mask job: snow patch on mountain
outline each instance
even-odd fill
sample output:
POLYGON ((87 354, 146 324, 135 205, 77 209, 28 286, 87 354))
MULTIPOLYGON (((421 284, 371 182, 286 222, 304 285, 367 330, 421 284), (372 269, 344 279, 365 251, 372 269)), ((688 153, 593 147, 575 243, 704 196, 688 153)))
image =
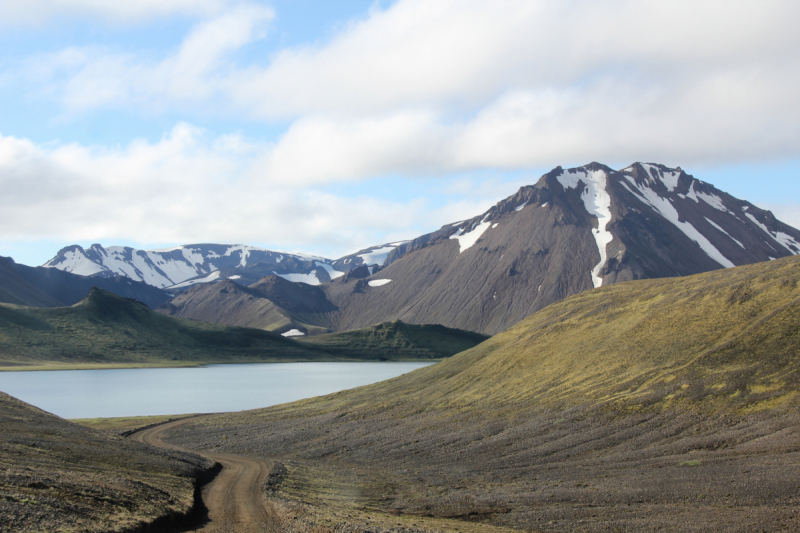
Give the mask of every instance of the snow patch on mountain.
POLYGON ((522 204, 514 209, 517 212, 521 211, 528 203, 529 202, 526 202, 522 204))
POLYGON ((83 276, 88 276, 104 271, 103 267, 95 263, 88 260, 82 252, 75 250, 77 251, 69 251, 64 254, 64 260, 61 264, 61 270, 83 276))
POLYGON ((725 205, 722 199, 715 195, 703 193, 702 191, 696 191, 693 182, 691 189, 693 193, 693 199, 698 202, 701 200, 712 207, 720 211, 728 213, 733 214, 725 205))
POLYGON ((659 213, 667 220, 683 232, 687 237, 696 242, 707 255, 722 266, 728 268, 736 266, 728 259, 704 236, 688 222, 681 221, 677 211, 667 198, 660 197, 657 192, 646 186, 639 186, 631 176, 626 175, 627 180, 633 185, 629 188, 627 183, 621 181, 634 195, 638 195, 642 200, 649 205, 659 213))
POLYGON ((367 282, 370 287, 377 287, 385 285, 391 282, 393 280, 389 279, 381 279, 377 280, 373 280, 367 282))
POLYGON ((258 248, 250 246, 242 245, 231 246, 225 253, 224 256, 231 256, 233 253, 238 252, 240 253, 240 267, 247 267, 247 260, 252 250, 259 250, 258 248))
POLYGON ((382 266, 388 257, 388 256, 397 246, 393 245, 389 245, 369 250, 364 253, 357 256, 363 260, 364 264, 369 265, 378 264, 376 265, 382 266))
POLYGON ((344 275, 344 272, 338 271, 334 269, 331 265, 317 261, 316 260, 315 265, 324 269, 329 275, 331 279, 335 279, 339 277, 344 275))
POLYGON ((474 245, 487 229, 491 226, 491 222, 487 222, 486 219, 489 215, 487 214, 481 222, 476 225, 474 224, 468 232, 464 232, 465 228, 459 228, 456 233, 448 237, 451 239, 456 239, 459 244, 460 254, 474 245))
POLYGON ((292 329, 280 335, 287 337, 301 336, 305 336, 305 333, 297 329, 292 329))
POLYGON ((742 248, 744 249, 745 248, 743 244, 741 242, 734 238, 726 231, 720 226, 715 223, 711 220, 706 217, 704 217, 707 222, 714 227, 727 236, 742 248))
POLYGON ((276 273, 275 274, 289 281, 296 282, 300 282, 305 283, 311 285, 319 285, 320 281, 314 273, 305 274, 301 273, 280 274, 276 273))
POLYGON ((607 261, 607 246, 613 239, 611 232, 607 230, 607 226, 611 219, 610 205, 611 199, 606 189, 607 185, 607 173, 602 170, 592 171, 582 170, 576 173, 568 172, 563 172, 557 178, 559 182, 566 189, 577 189, 580 183, 584 184, 581 198, 587 211, 598 219, 598 228, 591 231, 596 241, 601 260, 591 271, 591 277, 595 288, 602 286, 602 278, 598 273, 607 261))
POLYGON ((774 240, 785 248, 794 255, 800 254, 800 243, 787 234, 777 231, 774 233, 769 230, 766 225, 763 224, 759 221, 750 213, 745 211, 745 215, 755 224, 774 240))
POLYGON ((203 283, 208 283, 219 279, 220 275, 220 271, 214 271, 206 277, 190 280, 169 287, 169 289, 175 289, 188 287, 196 284, 203 283))
POLYGON ((645 163, 640 164, 653 179, 659 179, 669 191, 674 192, 678 186, 678 181, 682 171, 672 169, 664 170, 655 165, 645 163))

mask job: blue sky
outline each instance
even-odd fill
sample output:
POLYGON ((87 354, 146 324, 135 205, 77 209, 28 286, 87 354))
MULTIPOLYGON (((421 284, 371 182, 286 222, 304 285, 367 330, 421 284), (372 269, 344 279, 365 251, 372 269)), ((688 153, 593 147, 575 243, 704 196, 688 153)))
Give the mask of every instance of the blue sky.
POLYGON ((597 160, 619 169, 634 161, 658 162, 681 168, 725 191, 774 211, 780 219, 800 227, 800 37, 794 27, 800 7, 793 1, 631 1, 449 0, 335 1, 142 0, 132 3, 91 0, 31 0, 23 3, 0 2, 0 198, 0 253, 26 264, 41 264, 67 244, 129 245, 148 248, 198 242, 243 243, 337 257, 371 245, 417 236, 448 222, 474 216, 555 166, 576 166, 597 160))

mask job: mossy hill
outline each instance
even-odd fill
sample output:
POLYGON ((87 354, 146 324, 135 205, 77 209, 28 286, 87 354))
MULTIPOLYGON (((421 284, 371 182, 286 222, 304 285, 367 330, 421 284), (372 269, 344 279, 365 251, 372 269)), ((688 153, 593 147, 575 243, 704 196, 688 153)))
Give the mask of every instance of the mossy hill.
POLYGON ((441 358, 473 346, 485 338, 480 335, 432 326, 378 326, 362 331, 328 336, 320 343, 301 342, 259 329, 228 326, 166 316, 152 311, 142 304, 95 287, 84 300, 70 307, 54 308, 32 308, 0 303, 0 367, 26 368, 31 365, 47 368, 102 365, 118 365, 127 366, 249 362, 423 359, 441 358), (376 332, 390 332, 382 336, 376 332))
POLYGON ((477 523, 530 531, 604 531, 608 530, 737 531, 800 529, 796 469, 800 456, 800 256, 686 277, 628 282, 584 292, 550 306, 473 348, 434 365, 382 383, 271 408, 211 417, 173 433, 170 442, 222 451, 246 449, 248 454, 284 461, 288 468, 277 497, 316 503, 318 511, 301 516, 308 524, 358 522, 374 528, 385 523, 440 528, 433 520, 457 520, 442 530, 478 531, 477 523))
POLYGON ((375 359, 377 353, 380 360, 437 359, 449 357, 457 353, 470 349, 490 337, 481 334, 437 325, 417 325, 407 324, 400 321, 393 321, 353 331, 321 335, 297 339, 300 343, 319 348, 340 357, 359 359, 375 359))
POLYGON ((0 432, 3 436, 0 446, 0 531, 43 531, 122 532, 144 530, 143 526, 161 520, 162 527, 173 519, 189 514, 194 508, 195 479, 212 468, 213 462, 196 455, 154 448, 116 436, 83 427, 40 410, 0 392, 0 432))
POLYGON ((133 365, 162 364, 184 364, 218 362, 247 362, 271 360, 314 360, 328 357, 279 335, 261 330, 225 326, 164 316, 148 309, 145 305, 94 287, 84 300, 70 307, 54 308, 30 308, 5 304, 0 306, 0 366, 19 364, 98 364, 117 363, 133 365))

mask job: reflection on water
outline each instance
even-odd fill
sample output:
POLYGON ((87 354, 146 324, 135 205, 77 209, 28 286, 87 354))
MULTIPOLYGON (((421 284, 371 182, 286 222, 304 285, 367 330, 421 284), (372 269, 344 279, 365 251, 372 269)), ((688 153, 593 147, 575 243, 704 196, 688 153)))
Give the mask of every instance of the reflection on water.
POLYGON ((189 368, 88 370, 17 372, 0 372, 0 390, 63 418, 84 418, 237 411, 268 406, 331 393, 392 378, 430 364, 404 362, 326 363, 287 363, 224 365, 189 368))

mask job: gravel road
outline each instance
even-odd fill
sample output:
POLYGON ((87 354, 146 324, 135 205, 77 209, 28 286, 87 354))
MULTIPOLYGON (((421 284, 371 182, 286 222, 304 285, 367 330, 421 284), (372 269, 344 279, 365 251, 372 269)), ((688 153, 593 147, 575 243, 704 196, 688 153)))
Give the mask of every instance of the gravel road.
MULTIPOLYGON (((281 531, 281 521, 275 508, 265 497, 265 485, 272 467, 267 462, 259 459, 229 454, 215 454, 206 452, 201 455, 221 464, 223 468, 219 474, 202 489, 202 499, 208 510, 209 521, 197 528, 186 530, 212 533, 260 533, 281 531)), ((162 424, 139 431, 130 435, 132 439, 161 448, 197 453, 193 450, 175 446, 164 441, 161 437, 167 432, 188 423, 197 421, 197 417, 192 417, 162 424)))

